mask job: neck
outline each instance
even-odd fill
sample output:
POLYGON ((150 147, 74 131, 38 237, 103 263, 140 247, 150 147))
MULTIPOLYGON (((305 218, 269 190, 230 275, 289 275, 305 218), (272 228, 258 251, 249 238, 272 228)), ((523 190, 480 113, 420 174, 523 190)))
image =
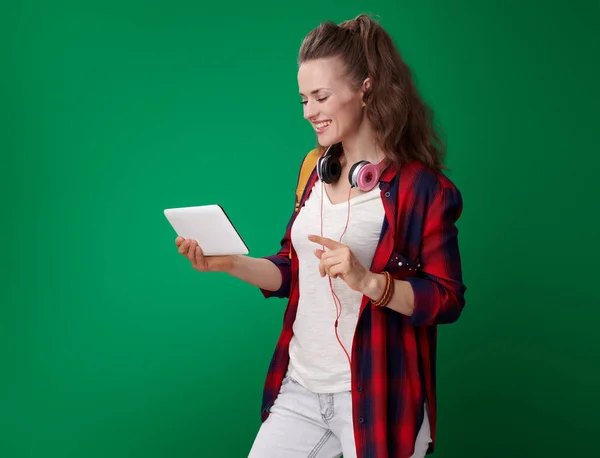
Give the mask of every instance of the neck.
POLYGON ((363 160, 373 163, 377 163, 384 159, 385 155, 382 149, 378 147, 375 134, 369 123, 365 121, 361 123, 355 135, 349 138, 344 139, 342 143, 343 147, 343 155, 347 164, 352 165, 363 160))

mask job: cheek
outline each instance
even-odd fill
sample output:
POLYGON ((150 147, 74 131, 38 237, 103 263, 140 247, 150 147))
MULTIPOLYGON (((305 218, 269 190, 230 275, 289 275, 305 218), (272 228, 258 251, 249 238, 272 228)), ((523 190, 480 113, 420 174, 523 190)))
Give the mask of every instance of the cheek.
POLYGON ((354 128, 360 123, 361 115, 361 111, 359 106, 358 108, 353 101, 349 101, 341 105, 340 103, 337 109, 337 119, 340 124, 342 124, 344 129, 350 128, 354 128))

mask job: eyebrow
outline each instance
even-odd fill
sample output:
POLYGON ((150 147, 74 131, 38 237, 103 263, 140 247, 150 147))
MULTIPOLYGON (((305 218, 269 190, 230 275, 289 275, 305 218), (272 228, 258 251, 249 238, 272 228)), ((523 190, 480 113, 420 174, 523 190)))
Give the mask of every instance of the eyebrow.
MULTIPOLYGON (((311 95, 313 95, 321 91, 326 90, 331 90, 328 88, 320 88, 316 89, 312 91, 311 90, 311 95)), ((300 96, 304 96, 304 94, 300 93, 300 96)))

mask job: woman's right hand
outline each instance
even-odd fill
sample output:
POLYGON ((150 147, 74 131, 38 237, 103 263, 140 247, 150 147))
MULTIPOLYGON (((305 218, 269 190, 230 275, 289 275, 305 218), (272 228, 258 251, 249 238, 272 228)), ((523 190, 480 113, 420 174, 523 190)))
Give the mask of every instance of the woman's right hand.
POLYGON ((201 248, 195 240, 189 239, 185 239, 184 237, 178 236, 175 241, 179 253, 186 257, 191 263, 193 268, 202 272, 230 272, 234 265, 234 260, 235 256, 204 256, 201 248))

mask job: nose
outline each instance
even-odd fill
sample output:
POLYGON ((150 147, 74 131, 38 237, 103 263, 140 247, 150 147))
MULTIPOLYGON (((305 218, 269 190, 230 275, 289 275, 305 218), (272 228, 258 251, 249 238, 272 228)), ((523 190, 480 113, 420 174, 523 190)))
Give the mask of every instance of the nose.
POLYGON ((310 121, 312 117, 313 118, 316 118, 318 112, 315 108, 315 105, 309 99, 304 105, 304 117, 305 119, 310 121))

